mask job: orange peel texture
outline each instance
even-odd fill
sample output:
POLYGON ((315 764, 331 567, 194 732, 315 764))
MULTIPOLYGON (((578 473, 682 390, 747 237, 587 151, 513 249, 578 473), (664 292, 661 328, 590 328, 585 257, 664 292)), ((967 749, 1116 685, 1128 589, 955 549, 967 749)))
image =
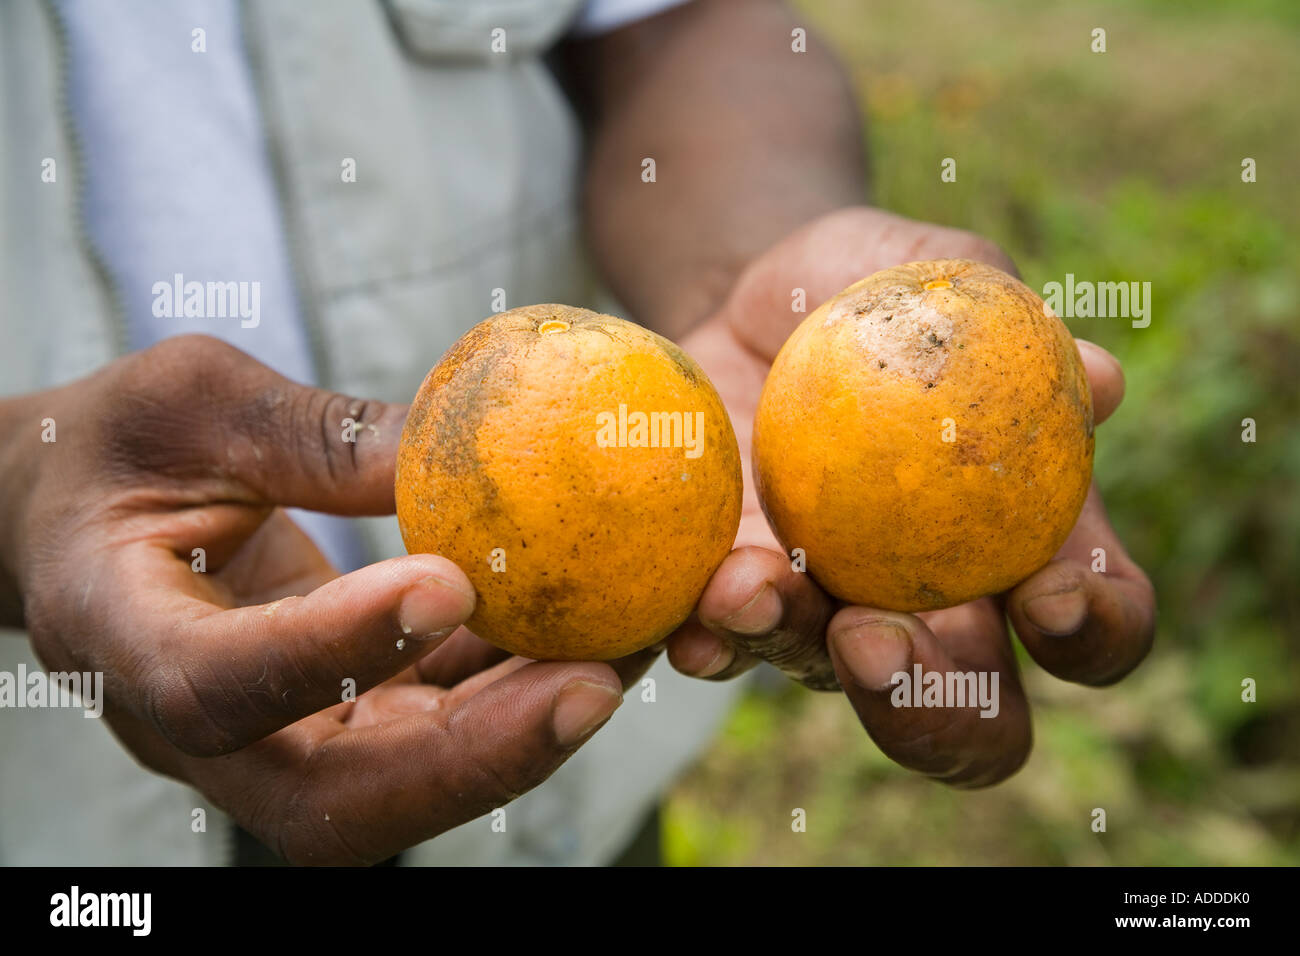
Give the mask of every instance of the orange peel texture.
POLYGON ((508 651, 533 659, 602 660, 621 657, 663 640, 690 615, 702 591, 734 543, 741 511, 742 475, 736 438, 719 396, 702 370, 677 345, 629 321, 563 305, 522 307, 490 317, 465 334, 429 373, 414 400, 401 439, 395 485, 397 517, 408 552, 441 554, 461 567, 477 590, 477 607, 467 625, 476 635, 508 651))
POLYGON ((1052 559, 1073 528, 1088 493, 1095 445, 1091 393, 1079 351, 1066 327, 1025 284, 995 268, 965 259, 912 262, 879 272, 843 290, 811 314, 787 341, 770 369, 756 415, 753 444, 755 484, 769 522, 786 550, 804 549, 809 574, 831 595, 853 604, 910 613, 952 606, 1011 588, 1052 559))

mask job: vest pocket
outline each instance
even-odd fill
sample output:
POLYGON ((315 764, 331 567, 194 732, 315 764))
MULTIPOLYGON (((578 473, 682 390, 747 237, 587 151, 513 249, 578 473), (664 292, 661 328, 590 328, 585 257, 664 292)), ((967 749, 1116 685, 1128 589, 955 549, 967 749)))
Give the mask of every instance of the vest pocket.
POLYGON ((422 58, 438 60, 489 62, 539 55, 559 38, 576 15, 584 0, 384 0, 395 30, 410 52, 422 58))

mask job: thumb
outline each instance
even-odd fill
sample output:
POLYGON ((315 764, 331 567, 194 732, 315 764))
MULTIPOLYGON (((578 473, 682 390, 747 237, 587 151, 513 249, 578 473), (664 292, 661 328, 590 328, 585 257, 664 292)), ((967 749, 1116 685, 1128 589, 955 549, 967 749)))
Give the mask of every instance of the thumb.
POLYGON ((395 511, 394 487, 397 452, 408 407, 304 386, 285 380, 278 404, 267 410, 262 399, 255 399, 248 409, 261 420, 246 418, 244 435, 257 442, 262 457, 243 466, 236 477, 266 503, 342 515, 387 515, 395 511))
POLYGON ((760 255, 738 278, 724 308, 736 337, 754 352, 771 361, 788 337, 810 312, 853 283, 880 270, 911 261, 945 258, 965 258, 985 262, 1016 276, 1015 266, 995 243, 967 231, 913 220, 871 207, 845 207, 805 224, 760 255))
POLYGON ((208 336, 190 335, 171 339, 133 357, 128 400, 116 403, 123 409, 114 427, 117 441, 130 443, 129 458, 138 469, 188 480, 217 477, 240 500, 347 515, 372 515, 393 513, 396 454, 408 407, 350 396, 293 382, 235 347, 208 336))
POLYGON ((1118 359, 1105 349, 1087 340, 1075 339, 1076 344, 1085 367, 1092 392, 1095 424, 1100 424, 1110 417, 1122 401, 1125 390, 1125 381, 1123 371, 1118 359))
POLYGON ((915 252, 920 240, 933 228, 871 207, 848 207, 814 219, 774 244, 757 258, 738 277, 725 308, 736 338, 771 362, 790 335, 812 311, 846 287, 884 267, 923 257, 915 252))

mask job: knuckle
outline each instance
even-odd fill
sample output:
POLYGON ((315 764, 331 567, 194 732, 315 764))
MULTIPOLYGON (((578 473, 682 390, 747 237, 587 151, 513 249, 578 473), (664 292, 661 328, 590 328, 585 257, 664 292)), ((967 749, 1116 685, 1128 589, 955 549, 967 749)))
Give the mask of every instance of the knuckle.
POLYGON ((367 852, 345 833, 346 821, 355 818, 365 820, 367 815, 326 796, 322 781, 326 779, 321 768, 320 751, 314 751, 293 780, 292 791, 281 808, 275 801, 266 801, 256 816, 262 825, 256 832, 266 832, 272 836, 268 843, 283 860, 295 865, 332 866, 363 866, 378 862, 389 854, 378 852, 367 852))
POLYGON ((341 830, 339 822, 314 805, 305 806, 278 828, 274 846, 279 856, 290 864, 304 866, 367 866, 379 861, 354 847, 341 830))
POLYGON ((1126 677, 1144 661, 1154 646, 1156 631, 1156 611, 1154 590, 1143 574, 1142 579, 1136 583, 1136 594, 1132 603, 1126 608, 1122 622, 1113 629, 1101 629, 1088 644, 1090 670, 1078 681, 1088 686, 1103 687, 1114 685, 1126 677))
POLYGON ((169 338, 123 359, 123 384, 137 391, 155 395, 160 401, 184 397, 192 399, 195 390, 200 389, 205 394, 225 384, 230 367, 247 358, 242 352, 222 340, 204 334, 186 334, 169 338))
POLYGON ((468 820, 512 801, 534 787, 559 761, 555 746, 549 743, 545 746, 526 746, 522 744, 506 748, 484 750, 482 743, 464 739, 464 728, 454 718, 444 732, 448 736, 443 752, 456 755, 459 784, 454 790, 464 796, 457 815, 468 820))
POLYGON ((1055 558, 1030 577, 1035 581, 1036 587, 1049 589, 1053 592, 1062 592, 1083 587, 1088 583, 1091 572, 1081 563, 1070 558, 1055 558))
POLYGON ((109 467, 115 473, 169 474, 192 464, 193 452, 202 448, 213 416, 227 405, 232 371, 239 362, 249 360, 235 348, 208 335, 185 335, 171 338, 119 360, 106 383, 108 394, 96 429, 109 467))
POLYGON ((524 759, 512 759, 501 762, 480 755, 470 760, 469 773, 473 782, 474 790, 481 801, 497 806, 511 802, 532 788, 535 782, 530 760, 524 759))
POLYGON ((251 412, 249 426, 276 433, 267 437, 279 442, 289 442, 296 466, 307 474, 318 474, 323 464, 329 478, 336 481, 349 477, 358 471, 355 439, 363 425, 368 402, 345 395, 318 389, 289 386, 267 394, 251 412), (348 419, 353 423, 349 436, 348 419))
POLYGON ((88 583, 98 581, 101 571, 85 564, 81 554, 61 552, 60 546, 66 547, 67 529, 41 522, 34 528, 40 532, 26 557, 22 595, 23 622, 33 649, 41 662, 50 669, 89 671, 111 670, 111 657, 98 650, 100 640, 113 633, 104 608, 87 600, 88 583))
POLYGON ((704 678, 708 681, 720 683, 727 682, 739 678, 756 667, 761 658, 738 649, 730 663, 720 671, 704 678))
POLYGON ((189 333, 166 338, 138 354, 143 358, 148 357, 149 364, 156 365, 160 362, 166 364, 185 367, 198 373, 202 372, 205 364, 217 356, 227 356, 238 353, 237 349, 219 338, 199 333, 189 333))
POLYGON ((979 789, 995 785, 1010 778, 1022 769, 1031 754, 1033 742, 1031 726, 1026 715, 1025 719, 1015 719, 1006 724, 1002 735, 995 743, 992 750, 980 756, 963 761, 955 772, 943 781, 948 784, 959 789, 979 789))
POLYGON ((759 659, 766 661, 791 679, 813 690, 837 691, 841 688, 825 643, 826 620, 819 617, 810 627, 802 628, 779 627, 769 634, 748 638, 743 649, 753 656, 748 667, 723 670, 729 676, 735 676, 756 665, 759 659))
MULTIPOLYGON (((62 631, 56 609, 62 604, 57 586, 52 594, 43 587, 34 587, 26 589, 23 595, 23 623, 34 651, 42 662, 49 664, 66 662, 68 658, 63 652, 65 646, 62 637, 62 631)), ((33 577, 40 581, 40 576, 38 571, 33 577)))
POLYGON ((1028 740, 1022 744, 1018 744, 1007 752, 988 762, 974 765, 970 772, 946 781, 955 788, 966 790, 982 789, 1002 783, 1020 771, 1028 759, 1033 746, 1028 740))
POLYGON ((204 694, 197 687, 184 664, 161 664, 154 667, 145 681, 142 695, 144 714, 156 731, 175 748, 192 756, 205 757, 218 756, 234 751, 248 742, 234 732, 228 721, 218 716, 223 707, 211 693, 204 694))
POLYGON ((319 407, 319 429, 327 468, 331 476, 355 474, 358 470, 357 451, 357 442, 361 437, 360 432, 364 427, 367 402, 338 393, 319 392, 317 400, 319 407), (345 436, 346 422, 352 422, 350 441, 345 436))
POLYGON ((814 691, 838 693, 842 691, 842 687, 834 670, 833 665, 827 657, 824 663, 820 662, 804 669, 800 672, 791 676, 808 689, 814 691))

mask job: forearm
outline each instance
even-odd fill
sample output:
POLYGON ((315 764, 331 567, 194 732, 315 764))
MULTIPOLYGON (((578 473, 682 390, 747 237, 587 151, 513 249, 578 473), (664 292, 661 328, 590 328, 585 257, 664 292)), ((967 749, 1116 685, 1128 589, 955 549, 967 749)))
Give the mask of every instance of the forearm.
POLYGON ((803 25, 777 0, 699 0, 585 45, 578 55, 591 132, 584 195, 584 220, 596 264, 618 298, 639 321, 670 336, 679 335, 719 306, 739 270, 759 252, 813 217, 865 199, 866 175, 860 116, 844 72, 821 42, 810 35, 806 52, 792 51, 792 29, 803 25), (655 160, 655 182, 643 181, 643 160, 655 160))

